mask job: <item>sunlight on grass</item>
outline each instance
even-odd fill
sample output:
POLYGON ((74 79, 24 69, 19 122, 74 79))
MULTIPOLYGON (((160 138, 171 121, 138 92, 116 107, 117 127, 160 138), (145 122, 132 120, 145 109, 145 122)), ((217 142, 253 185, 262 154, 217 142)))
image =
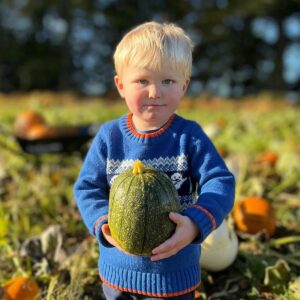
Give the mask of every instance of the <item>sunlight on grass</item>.
MULTIPOLYGON (((51 154, 35 155, 24 153, 14 138, 13 131, 14 120, 20 112, 30 109, 35 110, 43 115, 50 126, 98 124, 114 119, 128 112, 124 103, 121 99, 114 100, 90 98, 86 99, 67 93, 60 94, 36 92, 32 94, 0 96, 0 287, 9 279, 18 275, 32 276, 37 282, 42 291, 43 299, 103 299, 97 268, 98 246, 94 239, 89 237, 80 217, 73 198, 72 187, 82 164, 89 142, 81 149, 68 154, 51 154), (62 245, 57 244, 48 254, 35 245, 51 225, 60 225, 62 245), (30 245, 25 251, 23 246, 26 242, 30 245)), ((203 270, 202 299, 218 299, 217 295, 222 295, 222 299, 297 299, 292 286, 300 278, 300 267, 299 262, 300 244, 298 239, 300 235, 300 143, 300 107, 289 107, 284 101, 277 100, 273 102, 264 96, 263 100, 256 98, 242 101, 213 99, 185 99, 177 112, 185 117, 199 122, 213 141, 237 180, 236 201, 248 195, 262 196, 268 199, 275 208, 277 223, 275 235, 270 239, 260 235, 250 236, 238 233, 240 244, 239 254, 234 264, 223 272, 211 273, 203 270), (283 259, 290 269, 286 282, 278 285, 276 290, 270 285, 265 285, 266 270, 278 272, 276 263, 278 259, 283 259), (279 155, 275 165, 263 164, 259 162, 260 155, 267 151, 271 151, 279 155)))

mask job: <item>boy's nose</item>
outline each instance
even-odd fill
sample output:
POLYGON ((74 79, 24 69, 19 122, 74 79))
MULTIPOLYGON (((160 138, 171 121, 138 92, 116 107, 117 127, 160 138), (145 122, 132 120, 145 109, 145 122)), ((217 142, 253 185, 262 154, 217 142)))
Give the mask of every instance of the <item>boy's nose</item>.
POLYGON ((161 93, 159 87, 158 87, 155 85, 151 85, 149 88, 149 98, 152 99, 159 99, 161 97, 161 93))

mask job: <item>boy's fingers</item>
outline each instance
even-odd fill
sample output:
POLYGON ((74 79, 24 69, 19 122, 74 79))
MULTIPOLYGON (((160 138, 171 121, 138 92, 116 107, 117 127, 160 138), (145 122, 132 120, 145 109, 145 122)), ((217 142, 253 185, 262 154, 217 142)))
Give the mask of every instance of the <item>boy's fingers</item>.
POLYGON ((188 217, 184 216, 179 213, 176 213, 173 212, 169 213, 169 219, 176 224, 177 229, 175 230, 177 230, 179 226, 182 226, 186 224, 186 220, 189 219, 188 217))
POLYGON ((177 253, 177 250, 175 249, 173 249, 168 251, 157 253, 159 254, 155 254, 150 257, 151 261, 156 261, 158 260, 167 258, 177 253))
POLYGON ((153 249, 152 252, 154 254, 162 253, 164 252, 171 251, 176 245, 176 240, 174 238, 174 236, 172 237, 164 242, 164 243, 153 249))
POLYGON ((132 255, 121 248, 116 241, 112 238, 109 226, 106 223, 102 225, 101 229, 107 241, 112 245, 116 247, 121 251, 129 255, 132 255))

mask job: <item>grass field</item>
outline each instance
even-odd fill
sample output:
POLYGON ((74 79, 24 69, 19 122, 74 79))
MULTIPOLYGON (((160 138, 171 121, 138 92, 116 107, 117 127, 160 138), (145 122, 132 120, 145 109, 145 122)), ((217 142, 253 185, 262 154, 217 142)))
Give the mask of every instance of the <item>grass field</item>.
MULTIPOLYGON (((38 284, 42 292, 42 299, 103 299, 97 271, 98 248, 95 240, 88 235, 77 210, 72 193, 72 187, 81 166, 83 157, 88 145, 81 151, 68 154, 52 154, 34 155, 23 153, 13 136, 13 126, 16 116, 24 110, 33 109, 42 114, 50 126, 100 124, 127 112, 124 103, 116 100, 86 99, 67 93, 35 93, 20 95, 0 96, 0 286, 4 286, 6 281, 18 275, 31 276, 38 284)), ((204 99, 183 101, 178 113, 187 118, 193 119, 200 123, 211 137, 217 148, 236 177, 236 202, 247 196, 259 196, 265 198, 272 203, 276 214, 276 228, 275 235, 269 238, 262 234, 250 235, 237 232, 239 239, 239 253, 234 263, 224 271, 215 273, 203 270, 203 282, 199 289, 202 293, 201 299, 300 299, 300 120, 300 107, 291 107, 279 99, 273 101, 267 96, 237 101, 213 99, 209 101, 204 99), (267 150, 279 155, 275 165, 259 163, 259 159, 267 150)))

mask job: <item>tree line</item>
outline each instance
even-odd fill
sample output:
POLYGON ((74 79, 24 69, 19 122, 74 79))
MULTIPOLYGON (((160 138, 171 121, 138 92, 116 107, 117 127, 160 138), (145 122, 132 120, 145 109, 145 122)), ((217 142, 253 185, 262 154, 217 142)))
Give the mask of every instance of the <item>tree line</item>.
POLYGON ((92 95, 104 95, 113 89, 113 78, 114 73, 112 57, 115 46, 126 31, 139 23, 152 20, 163 22, 174 22, 183 27, 191 37, 195 45, 192 81, 189 91, 193 96, 206 91, 225 96, 236 97, 266 89, 281 91, 300 91, 300 66, 296 66, 295 56, 300 55, 300 17, 299 8, 300 0, 266 0, 254 1, 222 0, 153 0, 149 1, 127 0, 46 0, 42 1, 26 0, 22 1, 12 0, 3 0, 0 4, 0 92, 29 91, 35 89, 72 90, 92 95))

